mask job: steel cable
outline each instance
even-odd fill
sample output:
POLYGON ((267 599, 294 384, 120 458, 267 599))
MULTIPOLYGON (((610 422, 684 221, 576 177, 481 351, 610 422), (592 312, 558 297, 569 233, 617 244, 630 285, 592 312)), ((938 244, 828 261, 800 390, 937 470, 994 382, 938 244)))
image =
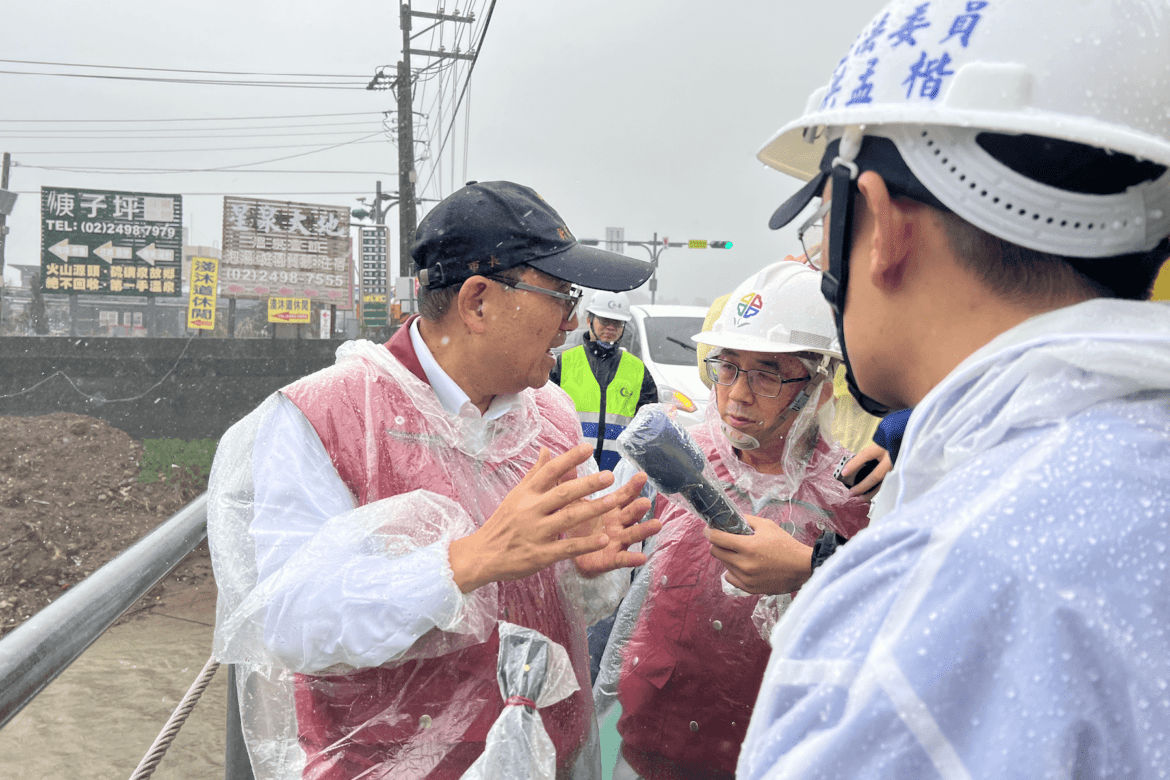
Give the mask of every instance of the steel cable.
POLYGON ((145 780, 151 776, 172 743, 220 665, 211 657, 176 708, 130 778, 130 780, 145 780))

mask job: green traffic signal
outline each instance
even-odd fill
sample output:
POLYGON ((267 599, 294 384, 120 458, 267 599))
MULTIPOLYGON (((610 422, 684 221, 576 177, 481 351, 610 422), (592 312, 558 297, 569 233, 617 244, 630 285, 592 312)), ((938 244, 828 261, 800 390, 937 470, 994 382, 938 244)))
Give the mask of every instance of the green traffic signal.
POLYGON ((733 247, 733 242, 729 241, 709 241, 707 245, 711 248, 720 248, 729 249, 733 247))

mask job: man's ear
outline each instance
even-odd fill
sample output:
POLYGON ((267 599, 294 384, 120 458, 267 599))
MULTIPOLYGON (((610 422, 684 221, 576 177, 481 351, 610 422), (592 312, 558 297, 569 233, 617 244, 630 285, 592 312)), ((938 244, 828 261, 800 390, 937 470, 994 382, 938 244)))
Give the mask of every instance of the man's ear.
POLYGON ((472 276, 463 283, 455 302, 458 316, 470 333, 481 334, 486 330, 487 320, 484 310, 484 302, 490 291, 490 286, 485 278, 480 276, 472 276))
POLYGON ((916 236, 916 217, 920 216, 920 204, 903 199, 896 199, 891 196, 883 178, 875 172, 867 171, 858 176, 857 186, 862 196, 856 203, 866 211, 862 218, 872 232, 869 272, 872 283, 880 289, 892 291, 902 286, 905 274, 912 260, 912 250, 916 236))

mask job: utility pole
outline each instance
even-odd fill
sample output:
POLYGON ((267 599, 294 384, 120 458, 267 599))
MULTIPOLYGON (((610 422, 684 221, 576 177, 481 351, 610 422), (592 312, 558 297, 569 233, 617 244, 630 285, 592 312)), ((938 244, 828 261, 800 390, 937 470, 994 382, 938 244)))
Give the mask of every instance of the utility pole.
POLYGON ((409 0, 404 0, 400 7, 400 24, 402 32, 402 58, 397 64, 395 77, 390 85, 381 67, 367 86, 368 90, 386 89, 389 85, 395 89, 398 120, 399 183, 400 243, 399 276, 411 276, 413 269, 410 251, 417 225, 417 200, 414 188, 418 178, 414 157, 413 109, 413 81, 411 69, 411 55, 439 58, 474 60, 474 52, 464 53, 457 50, 453 52, 416 49, 411 47, 412 18, 435 19, 435 23, 421 30, 420 34, 445 21, 472 23, 475 15, 461 16, 453 14, 412 11, 409 0))
POLYGON ((3 279, 3 274, 5 266, 5 254, 6 236, 9 230, 6 223, 7 217, 15 202, 15 195, 8 192, 10 164, 11 160, 9 152, 3 152, 2 169, 0 173, 0 327, 2 327, 3 317, 3 299, 6 286, 3 279))
POLYGON ((414 186, 417 176, 414 164, 413 117, 413 87, 410 68, 410 54, 411 8, 408 0, 401 5, 400 24, 403 38, 402 57, 397 66, 397 90, 399 171, 400 256, 400 276, 411 276, 411 267, 410 249, 417 225, 414 186))

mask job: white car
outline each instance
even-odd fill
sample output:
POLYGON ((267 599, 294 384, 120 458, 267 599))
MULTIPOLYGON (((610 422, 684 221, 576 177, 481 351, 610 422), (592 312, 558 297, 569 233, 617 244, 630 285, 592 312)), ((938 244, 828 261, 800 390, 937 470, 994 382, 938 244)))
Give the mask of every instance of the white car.
POLYGON ((621 344, 645 363, 658 388, 660 401, 678 408, 678 422, 687 428, 704 420, 704 412, 710 392, 701 379, 697 363, 696 345, 690 338, 702 331, 707 309, 701 306, 667 305, 634 305, 630 307, 633 319, 627 326, 621 344))

